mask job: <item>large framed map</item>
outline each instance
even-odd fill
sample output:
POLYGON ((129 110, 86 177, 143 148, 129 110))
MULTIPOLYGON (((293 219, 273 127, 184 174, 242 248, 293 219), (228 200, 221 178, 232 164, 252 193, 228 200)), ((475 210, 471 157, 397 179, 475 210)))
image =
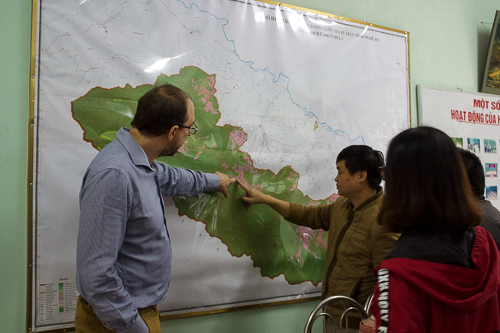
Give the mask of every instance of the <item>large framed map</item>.
MULTIPOLYGON (((39 3, 34 167, 33 222, 32 331, 39 332, 72 327, 77 294, 75 283, 75 259, 79 212, 78 195, 83 174, 99 150, 112 140, 120 126, 129 127, 139 97, 156 85, 171 83, 188 92, 194 101, 199 132, 189 138, 176 156, 159 159, 170 165, 209 172, 220 171, 282 199, 308 205, 327 204, 336 201, 335 158, 340 150, 351 144, 365 144, 385 152, 389 139, 410 125, 409 58, 409 33, 279 3, 248 0, 219 0, 81 1, 43 0, 39 3)), ((208 193, 192 197, 165 198, 166 219, 173 249, 172 279, 167 298, 159 307, 163 316, 192 315, 251 305, 281 302, 318 296, 325 267, 327 232, 291 225, 267 206, 246 207, 240 199, 243 191, 234 184, 227 199, 220 194, 208 193)))

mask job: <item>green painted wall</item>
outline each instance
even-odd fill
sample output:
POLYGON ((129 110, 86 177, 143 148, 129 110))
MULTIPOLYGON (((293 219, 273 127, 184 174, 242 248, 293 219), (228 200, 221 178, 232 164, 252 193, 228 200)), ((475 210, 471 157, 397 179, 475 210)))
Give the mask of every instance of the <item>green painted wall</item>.
POLYGON ((0 296, 0 332, 25 332, 27 268, 27 186, 28 140, 29 98, 30 43, 31 23, 31 2, 26 0, 0 1, 0 296))
MULTIPOLYGON (((31 1, 26 0, 0 1, 0 210, 0 331, 12 333, 26 332, 27 234, 27 218, 28 196, 27 187, 30 44, 31 22, 31 1)), ((410 44, 412 120, 416 125, 416 106, 415 85, 422 84, 452 88, 460 88, 467 91, 477 91, 485 59, 486 49, 495 11, 500 8, 498 1, 490 0, 419 0, 288 0, 287 3, 351 18, 410 32, 410 44)), ((302 332, 306 320, 316 301, 297 304, 239 311, 163 322, 162 326, 163 332, 191 333, 196 332, 238 333, 269 332, 302 332)))

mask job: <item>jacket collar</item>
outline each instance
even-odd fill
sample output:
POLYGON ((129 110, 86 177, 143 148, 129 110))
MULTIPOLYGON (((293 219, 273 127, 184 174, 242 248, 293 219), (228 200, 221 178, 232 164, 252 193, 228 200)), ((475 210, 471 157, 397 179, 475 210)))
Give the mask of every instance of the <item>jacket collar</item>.
MULTIPOLYGON (((379 186, 377 190, 376 194, 366 200, 357 207, 356 211, 360 211, 361 210, 379 198, 383 195, 383 190, 381 186, 379 186)), ((352 206, 352 203, 351 204, 352 206)))

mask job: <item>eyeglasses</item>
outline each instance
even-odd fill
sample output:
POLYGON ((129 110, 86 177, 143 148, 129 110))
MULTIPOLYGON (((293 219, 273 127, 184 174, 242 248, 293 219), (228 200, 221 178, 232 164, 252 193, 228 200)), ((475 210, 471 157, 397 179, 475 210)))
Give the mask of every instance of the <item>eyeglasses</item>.
POLYGON ((179 127, 185 128, 189 129, 189 135, 194 135, 199 129, 196 124, 194 124, 190 126, 176 125, 179 127))

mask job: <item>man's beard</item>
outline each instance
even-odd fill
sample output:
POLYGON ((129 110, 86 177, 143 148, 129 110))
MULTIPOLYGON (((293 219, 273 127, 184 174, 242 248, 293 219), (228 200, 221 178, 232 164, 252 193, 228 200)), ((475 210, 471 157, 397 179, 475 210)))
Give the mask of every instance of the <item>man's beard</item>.
POLYGON ((160 152, 160 156, 165 156, 167 157, 175 155, 181 147, 182 145, 181 143, 171 142, 171 144, 166 147, 160 152))
POLYGON ((160 152, 160 156, 158 157, 167 157, 175 155, 178 151, 178 147, 177 149, 169 148, 167 148, 160 152))

